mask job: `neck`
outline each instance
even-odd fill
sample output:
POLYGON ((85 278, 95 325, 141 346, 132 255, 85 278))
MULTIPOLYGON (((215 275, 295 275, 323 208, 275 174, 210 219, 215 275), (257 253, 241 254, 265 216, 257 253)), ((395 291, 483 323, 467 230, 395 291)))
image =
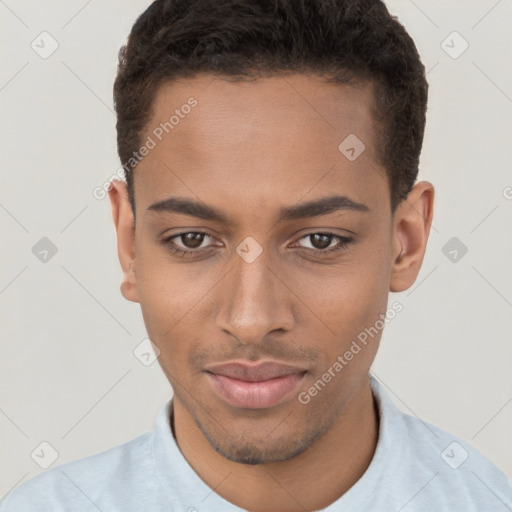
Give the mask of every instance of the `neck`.
POLYGON ((247 465, 228 460, 214 450, 187 412, 180 404, 173 399, 172 430, 182 454, 201 479, 220 496, 239 507, 256 512, 268 512, 277 510, 281 512, 312 511, 324 508, 338 499, 359 480, 369 466, 376 448, 379 430, 378 413, 368 378, 355 394, 345 410, 330 430, 305 451, 289 460, 267 464, 247 465))

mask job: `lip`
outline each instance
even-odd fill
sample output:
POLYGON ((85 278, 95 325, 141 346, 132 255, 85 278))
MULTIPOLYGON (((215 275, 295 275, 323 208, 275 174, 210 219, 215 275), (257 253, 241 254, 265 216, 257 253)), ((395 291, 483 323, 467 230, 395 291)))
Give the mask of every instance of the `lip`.
POLYGON ((272 361, 265 361, 249 362, 242 360, 232 361, 206 366, 204 370, 211 373, 249 382, 259 382, 276 378, 292 374, 303 373, 306 369, 272 361))
POLYGON ((255 363, 233 362, 209 366, 205 370, 213 389, 220 398, 229 404, 236 407, 254 409, 260 409, 272 407, 282 402, 293 393, 303 379, 306 372, 304 369, 269 361, 255 363))

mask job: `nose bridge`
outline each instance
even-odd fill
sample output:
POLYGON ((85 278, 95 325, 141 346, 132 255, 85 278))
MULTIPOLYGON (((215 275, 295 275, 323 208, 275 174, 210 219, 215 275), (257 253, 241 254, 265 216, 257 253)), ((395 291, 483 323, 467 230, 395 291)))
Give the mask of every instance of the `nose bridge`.
POLYGON ((280 287, 280 282, 271 270, 267 266, 269 262, 268 254, 263 250, 253 259, 258 248, 249 240, 248 245, 240 244, 233 259, 234 270, 229 273, 229 278, 223 290, 220 310, 218 312, 217 322, 219 327, 229 332, 245 343, 257 343, 269 332, 278 329, 290 330, 292 319, 292 313, 284 292, 280 287))

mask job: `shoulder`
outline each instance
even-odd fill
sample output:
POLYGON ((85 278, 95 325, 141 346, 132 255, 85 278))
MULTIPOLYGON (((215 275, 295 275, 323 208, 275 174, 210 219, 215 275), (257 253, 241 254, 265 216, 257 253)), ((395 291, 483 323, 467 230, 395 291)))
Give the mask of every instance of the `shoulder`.
POLYGON ((0 503, 0 512, 58 512, 70 510, 91 510, 109 505, 113 496, 121 496, 141 485, 141 475, 150 475, 152 471, 151 439, 152 433, 148 432, 128 442, 90 456, 53 467, 36 476, 12 490, 0 503))
POLYGON ((441 428, 410 414, 401 411, 381 385, 372 377, 372 385, 379 409, 381 421, 380 425, 379 442, 376 453, 376 468, 371 475, 378 483, 380 496, 386 504, 405 506, 407 501, 407 510, 428 510, 435 509, 440 511, 463 510, 467 512, 505 510, 509 507, 512 511, 512 482, 500 469, 469 443, 441 428), (389 476, 382 476, 383 471, 389 476))
POLYGON ((512 481, 495 465, 471 444, 437 426, 405 413, 401 413, 405 426, 409 458, 404 466, 411 474, 422 475, 414 480, 419 492, 425 486, 425 504, 437 500, 443 503, 447 511, 462 507, 467 511, 480 510, 495 511, 512 507, 512 481))

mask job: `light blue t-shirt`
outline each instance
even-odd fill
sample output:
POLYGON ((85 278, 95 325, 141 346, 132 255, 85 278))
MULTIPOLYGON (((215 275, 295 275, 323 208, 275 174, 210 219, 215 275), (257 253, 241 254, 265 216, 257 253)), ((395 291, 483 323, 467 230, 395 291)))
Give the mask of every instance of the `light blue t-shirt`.
MULTIPOLYGON (((474 448, 456 437, 428 423, 400 411, 377 380, 371 375, 371 386, 379 410, 380 422, 378 442, 372 461, 364 474, 343 496, 322 510, 326 512, 508 512, 512 511, 512 482, 495 466, 474 448)), ((51 468, 11 491, 0 504, 0 512, 204 512, 233 512, 243 510, 224 499, 202 481, 183 456, 172 434, 169 421, 171 398, 159 412, 154 429, 126 443, 97 454, 51 468)), ((326 460, 326 471, 332 462, 326 460)))

